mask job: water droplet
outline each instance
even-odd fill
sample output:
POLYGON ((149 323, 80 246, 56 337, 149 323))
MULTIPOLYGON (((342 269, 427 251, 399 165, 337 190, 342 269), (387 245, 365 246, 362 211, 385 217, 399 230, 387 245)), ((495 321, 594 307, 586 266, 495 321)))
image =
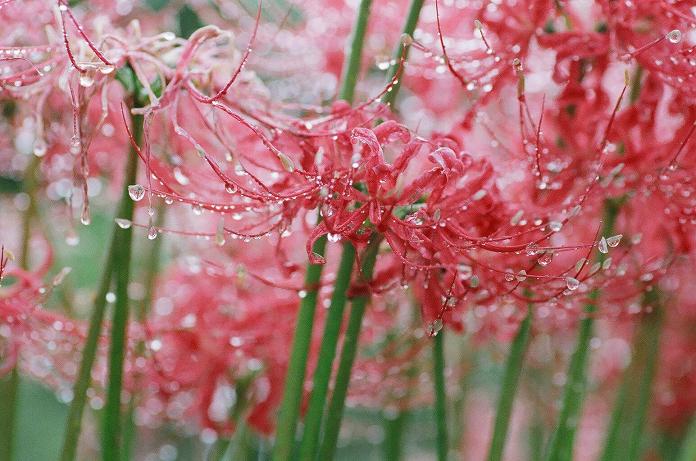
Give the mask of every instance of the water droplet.
POLYGON ((526 247, 526 254, 529 256, 533 256, 539 253, 539 245, 535 242, 530 242, 526 247))
POLYGON ((295 169, 294 163, 291 158, 284 154, 280 152, 279 151, 278 156, 278 157, 284 169, 288 172, 292 173, 295 169))
POLYGON ((65 240, 67 245, 71 246, 75 246, 79 244, 80 239, 78 235, 76 233, 74 229, 70 229, 67 234, 65 240))
POLYGON ((55 287, 61 284, 64 280, 67 275, 72 271, 72 267, 65 267, 59 271, 53 279, 52 284, 55 287))
POLYGON ((436 336, 442 329, 443 327, 443 323, 442 319, 437 318, 431 322, 427 325, 427 334, 432 337, 432 336, 436 336))
POLYGON ((87 73, 89 72, 85 72, 80 75, 79 80, 80 85, 84 87, 91 87, 94 83, 94 79, 91 74, 87 73))
POLYGON ((224 246, 226 241, 225 238, 224 219, 225 218, 221 217, 218 222, 216 231, 215 240, 216 244, 219 246, 224 246))
POLYGON ((33 144, 33 154, 37 157, 42 157, 46 154, 47 150, 47 145, 44 139, 42 138, 36 138, 33 144))
POLYGON ((480 282, 480 280, 478 276, 474 275, 470 278, 469 283, 470 287, 472 288, 476 288, 479 286, 480 282))
POLYGON ((522 269, 517 273, 516 278, 517 281, 522 282, 526 280, 527 276, 526 270, 522 269))
POLYGON ((158 234, 158 230, 154 226, 150 226, 148 230, 148 232, 147 236, 149 240, 153 240, 157 238, 158 234))
POLYGON ((203 211, 202 207, 200 204, 196 203, 197 204, 192 204, 192 210, 193 214, 198 216, 202 215, 203 211))
POLYGON ((225 186, 225 191, 230 194, 233 194, 237 192, 237 190, 238 190, 236 185, 232 183, 226 183, 225 186))
POLYGON ((565 278, 567 288, 572 291, 576 290, 579 286, 580 285, 580 281, 573 277, 566 277, 566 280, 565 278))
POLYGON ((129 185, 128 188, 128 193, 130 197, 133 201, 139 201, 143 199, 145 192, 144 186, 137 184, 133 185, 129 185))
POLYGON ((681 42, 682 38, 682 34, 680 30, 676 29, 673 30, 666 34, 666 37, 669 42, 673 44, 677 44, 681 42))
POLYGON ((548 225, 550 230, 553 232, 558 232, 562 229, 563 225, 562 222, 558 221, 550 221, 548 225))
POLYGON ((605 260, 602 264, 602 268, 603 270, 607 270, 611 267, 612 263, 612 259, 613 258, 609 257, 605 259, 605 260))
POLYGON ((472 267, 466 264, 459 264, 458 267, 458 271, 460 280, 467 280, 471 278, 473 274, 472 267))
POLYGON ((116 218, 115 221, 118 226, 122 229, 127 229, 131 227, 132 225, 132 221, 127 219, 121 218, 116 218))
POLYGON ((607 241, 605 237, 602 237, 599 242, 598 241, 597 247, 600 253, 605 254, 607 254, 609 250, 608 251, 608 246, 607 241))
POLYGON ((307 291, 305 290, 299 290, 298 293, 298 297, 302 299, 304 299, 307 295, 307 291))
POLYGON ((76 135, 71 138, 70 148, 69 149, 71 154, 76 155, 78 155, 81 151, 81 144, 79 136, 76 135))
POLYGON ((552 251, 547 251, 537 259, 538 264, 544 267, 550 264, 552 261, 554 255, 552 251))
POLYGON ((622 238, 622 234, 617 234, 606 239, 606 242, 609 247, 614 248, 618 246, 622 238))
POLYGON ((116 68, 112 65, 104 65, 99 68, 99 70, 101 73, 106 75, 112 73, 115 69, 116 68))
POLYGON ((116 297, 115 293, 111 292, 107 292, 105 296, 105 299, 107 303, 113 303, 116 301, 116 297))
POLYGON ((507 282, 512 282, 515 278, 514 274, 513 274, 512 270, 509 269, 505 272, 504 277, 507 282))

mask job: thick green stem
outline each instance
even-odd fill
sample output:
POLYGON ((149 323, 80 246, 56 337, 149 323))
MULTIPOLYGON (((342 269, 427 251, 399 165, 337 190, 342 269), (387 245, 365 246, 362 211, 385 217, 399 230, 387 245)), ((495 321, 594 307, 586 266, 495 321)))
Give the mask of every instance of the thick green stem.
POLYGON ((300 448, 300 461, 311 461, 315 458, 319 439, 321 426, 330 379, 347 298, 347 291, 349 287, 355 259, 355 249, 351 243, 344 243, 343 252, 334 284, 334 290, 325 324, 323 336, 316 368, 314 374, 311 398, 305 419, 305 425, 302 442, 300 448))
POLYGON ((445 380, 444 339, 444 331, 440 331, 433 339, 433 365, 435 400, 435 412, 434 412, 436 427, 436 448, 438 461, 447 461, 448 445, 447 418, 447 401, 445 380))
POLYGON ((513 404, 517 391, 524 357, 529 341, 532 318, 532 310, 530 305, 527 314, 521 325, 512 343, 505 369, 496 412, 493 434, 488 455, 488 461, 499 461, 502 459, 512 411, 513 404))
POLYGON ((385 436, 383 445, 384 451, 384 457, 385 461, 400 461, 402 458, 403 447, 402 441, 409 414, 408 410, 401 410, 395 415, 384 415, 384 426, 385 436))
POLYGON ((352 299, 350 316, 343 343, 333 392, 328 409, 324 437, 319 453, 319 459, 328 461, 334 458, 351 372, 357 349, 362 322, 365 310, 370 298, 368 285, 372 278, 381 237, 374 232, 363 256, 360 277, 360 284, 365 292, 352 299))
POLYGON ((351 38, 349 52, 344 63, 342 79, 343 83, 339 94, 339 98, 352 103, 354 98, 355 89, 360 71, 362 54, 366 32, 368 19, 372 0, 361 0, 358 10, 358 16, 355 22, 351 38))
POLYGON ((75 460, 81 427, 82 415, 86 401, 88 389, 91 383, 91 371, 94 363, 106 305, 106 296, 110 288, 113 270, 115 247, 116 234, 113 234, 99 287, 97 291, 90 318, 88 334, 82 352, 82 358, 79 371, 73 389, 73 399, 69 410, 63 446, 60 461, 71 461, 75 460))
MULTIPOLYGON (((122 416, 121 411, 121 397, 124 363, 127 346, 127 328, 129 313, 128 285, 130 280, 130 270, 132 239, 132 227, 120 230, 118 237, 115 241, 114 268, 116 294, 110 338, 109 361, 109 370, 104 413, 102 440, 102 456, 105 461, 120 461, 122 416)), ((134 212, 134 202, 130 199, 127 186, 136 182, 137 177, 138 157, 135 151, 131 150, 126 170, 125 181, 126 186, 122 192, 119 215, 123 219, 132 220, 134 212)), ((132 115, 133 136, 137 144, 141 142, 143 131, 143 115, 132 115)))
MULTIPOLYGON (((402 35, 406 35, 412 38, 425 0, 411 0, 406 21, 402 30, 402 35)), ((391 65, 388 71, 387 77, 387 81, 391 81, 397 73, 402 51, 401 46, 397 46, 394 52, 394 58, 395 64, 391 65)), ((393 106, 400 88, 402 77, 394 85, 391 90, 382 97, 382 103, 393 106)), ((404 52, 404 63, 408 56, 409 48, 407 47, 404 52)))
MULTIPOLYGON (((655 306, 653 311, 641 317, 639 326, 634 338, 633 347, 634 354, 630 364, 626 370, 617 396, 609 426, 601 461, 615 461, 627 459, 639 459, 639 452, 642 445, 642 434, 646 414, 651 398, 652 385, 657 367, 663 312, 659 306, 655 306)), ((651 304, 659 301, 654 289, 651 296, 647 296, 643 304, 651 304)))
MULTIPOLYGON (((277 461, 285 461, 290 459, 292 454, 297 423, 303 391, 303 386, 316 309, 318 291, 323 265, 308 264, 305 281, 305 295, 300 304, 288 368, 286 376, 283 397, 279 412, 275 445, 272 460, 277 461)), ((324 255, 327 241, 326 237, 322 237, 313 245, 313 251, 320 255, 324 255)))
MULTIPOLYGON (((597 301, 600 295, 600 291, 596 289, 589 294, 589 301, 584 310, 584 318, 580 321, 580 325, 577 343, 569 365, 559 418, 547 452, 547 461, 571 461, 577 426, 581 415, 581 411, 586 384, 587 366, 589 359, 589 347, 593 332, 594 319, 597 309, 597 301)), ((608 235, 612 233, 617 216, 624 199, 605 199, 603 235, 608 235)), ((599 253, 597 259, 601 264, 606 258, 605 253, 599 253)))

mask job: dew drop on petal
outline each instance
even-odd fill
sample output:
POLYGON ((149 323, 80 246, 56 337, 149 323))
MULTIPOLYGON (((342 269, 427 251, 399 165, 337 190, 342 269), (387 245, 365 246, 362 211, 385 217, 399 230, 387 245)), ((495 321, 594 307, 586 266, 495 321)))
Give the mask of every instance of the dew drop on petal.
POLYGON ((529 256, 533 256, 539 253, 539 245, 535 242, 530 242, 526 247, 526 254, 529 256))
POLYGON ((278 157, 284 169, 288 172, 292 173, 295 169, 294 163, 291 158, 284 154, 280 152, 279 151, 278 156, 278 157))
POLYGON ((142 200, 145 194, 145 190, 143 186, 138 184, 134 184, 136 185, 129 185, 128 188, 128 193, 131 199, 136 202, 142 200))
POLYGON ((94 78, 89 73, 85 72, 81 74, 79 78, 79 82, 82 87, 91 87, 94 83, 94 78))
POLYGON ((558 221, 550 221, 548 225, 550 230, 553 232, 558 232, 562 229, 563 225, 562 222, 558 221))

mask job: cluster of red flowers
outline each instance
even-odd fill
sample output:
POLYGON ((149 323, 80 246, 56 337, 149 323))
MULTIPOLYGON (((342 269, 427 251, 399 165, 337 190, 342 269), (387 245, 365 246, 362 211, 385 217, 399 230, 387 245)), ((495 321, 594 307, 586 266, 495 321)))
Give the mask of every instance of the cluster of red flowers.
MULTIPOLYGON (((17 26, 0 32, 0 101, 17 113, 0 122, 7 141, 0 141, 0 169, 4 172, 39 176, 31 201, 66 202, 67 243, 78 244, 71 217, 76 209, 83 225, 91 224, 90 198, 99 196, 105 176, 113 194, 121 181, 129 143, 145 167, 138 183, 127 186, 130 198, 137 203, 135 220, 115 216, 119 228, 141 227, 149 239, 178 234, 190 251, 160 275, 149 312, 131 326, 126 385, 138 401, 137 423, 150 426, 163 420, 190 421, 223 434, 233 429, 228 414, 244 398, 251 426, 270 434, 282 388, 299 300, 308 294, 301 280, 306 262, 329 266, 320 286, 320 302, 328 300, 337 254, 317 255, 312 248, 321 239, 354 245, 360 255, 370 239, 381 240, 374 279, 364 285, 355 273, 350 295, 374 294, 364 339, 380 353, 358 359, 350 400, 364 405, 399 401, 410 392, 425 335, 435 335, 445 326, 485 338, 510 336, 533 304, 541 332, 566 331, 582 315, 585 303, 603 293, 599 316, 617 322, 617 332, 640 311, 641 296, 656 289, 668 292, 662 304, 680 318, 692 316, 688 270, 674 268, 693 263, 696 202, 693 150, 696 125, 696 39, 693 1, 597 1, 585 7, 551 0, 431 3, 414 36, 401 37, 399 56, 383 60, 400 33, 402 5, 382 5, 370 30, 365 72, 397 69, 386 83, 364 85, 362 102, 323 104, 314 88, 296 96, 286 88, 297 74, 317 75, 317 86, 336 81, 344 42, 320 39, 328 26, 308 19, 306 26, 263 23, 261 7, 250 15, 228 9, 246 28, 241 42, 220 27, 208 24, 183 39, 161 29, 155 17, 124 24, 128 14, 104 4, 105 12, 38 1, 0 1, 0 20, 17 26), (423 326, 405 319, 412 304, 419 306, 423 326), (389 389, 378 396, 360 390, 387 381, 389 389), (385 103, 398 88, 407 96, 395 105, 385 103), (129 122, 132 116, 144 118, 142 134, 129 122), (297 43, 322 43, 310 53, 297 43), (273 64, 286 52, 294 62, 273 64), (173 210, 164 222, 156 219, 165 209, 173 210)), ((0 282, 13 279, 0 294, 0 334, 3 351, 2 373, 19 362, 24 371, 67 392, 86 327, 83 321, 44 309, 47 292, 67 275, 45 284, 52 260, 48 244, 43 267, 15 268, 4 251, 0 254, 0 282)), ((344 2, 310 2, 307 7, 325 8, 333 31, 347 33, 353 20, 344 2)), ((666 419, 684 424, 695 404, 675 404, 679 390, 665 390, 661 399, 666 419)), ((696 368, 691 363, 662 374, 664 390, 693 382, 696 368)), ((688 330, 664 355, 669 363, 680 363, 694 348, 688 330)), ((103 382, 103 362, 95 373, 97 385, 103 382)), ((429 399, 421 394, 409 396, 413 404, 429 399)), ((315 335, 311 353, 314 358, 321 337, 315 335)))

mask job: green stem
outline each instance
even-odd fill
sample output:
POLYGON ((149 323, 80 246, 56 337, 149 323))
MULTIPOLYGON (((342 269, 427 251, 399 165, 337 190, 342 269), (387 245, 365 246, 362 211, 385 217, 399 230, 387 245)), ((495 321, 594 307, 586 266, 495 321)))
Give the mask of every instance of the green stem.
MULTIPOLYGON (((14 439, 16 420, 17 398, 19 391, 19 373, 15 365, 8 375, 0 379, 0 459, 9 461, 13 460, 14 439)), ((40 164, 40 158, 34 155, 25 172, 24 189, 29 198, 28 206, 22 217, 22 227, 21 244, 18 263, 21 269, 29 270, 29 249, 32 230, 31 226, 36 210, 36 202, 34 196, 37 181, 36 172, 40 164)))
MULTIPOLYGON (((305 281, 305 296, 301 302, 294 334, 292 348, 288 368, 286 375, 284 392, 279 412, 275 445, 272 458, 275 461, 285 461, 290 459, 292 454, 297 423, 303 391, 304 376, 306 372, 307 360, 311 339, 317 300, 318 289, 322 271, 323 265, 308 264, 305 281)), ((319 255, 324 255, 327 241, 326 237, 322 237, 313 245, 313 251, 319 255)))
POLYGON ((487 460, 490 461, 499 461, 502 459, 512 411, 514 399, 517 392, 524 357, 529 341, 532 318, 532 311, 531 306, 529 306, 527 315, 521 324, 511 346, 504 373, 503 380, 496 412, 493 434, 487 460))
MULTIPOLYGON (((584 316, 580 322, 579 332, 575 350, 571 358, 567 375, 559 418, 550 443, 546 461, 568 461, 572 459, 574 441, 581 410, 586 384, 587 366, 589 358, 589 345, 593 333, 594 317, 597 310, 597 301, 601 292, 595 288, 589 295, 589 301, 584 310, 584 316)), ((611 234, 622 203, 624 199, 606 199, 604 207, 604 218, 603 235, 611 234)), ((599 253, 597 259, 601 264, 606 258, 605 254, 599 253)))
MULTIPOLYGON (((303 386, 307 363, 307 358, 313 326, 317 295, 316 287, 319 283, 323 266, 308 264, 305 283, 307 294, 301 304, 296 326, 289 365, 286 377, 284 393, 279 412, 275 445, 272 458, 275 461, 285 461, 289 459, 292 452, 302 396, 303 386)), ((346 61, 344 65, 343 82, 340 93, 339 98, 352 103, 359 72, 368 16, 372 0, 362 0, 359 9, 358 15, 352 36, 350 52, 346 57, 346 61)), ((326 237, 322 237, 315 243, 313 251, 322 257, 325 253, 326 243, 326 237)), ((309 438, 305 450, 314 450, 309 438)), ((347 254, 341 260, 347 264, 347 254)), ((310 431, 310 437, 315 436, 310 431)), ((311 417, 316 418, 316 414, 311 417)))
MULTIPOLYGON (((121 395, 125 354, 127 347, 127 327, 129 312, 128 285, 130 280, 130 271, 132 239, 132 227, 120 231, 115 247, 114 270, 116 289, 116 299, 114 308, 110 339, 108 384, 107 385, 102 438, 102 453, 104 461, 120 461, 122 416, 121 411, 121 395)), ((123 219, 132 220, 134 212, 134 203, 129 196, 127 185, 135 183, 137 178, 138 157, 136 152, 131 149, 126 170, 125 181, 126 185, 122 192, 119 215, 123 219)), ((143 115, 132 115, 133 136, 137 144, 141 142, 143 131, 143 115)))
MULTIPOLYGON (((424 0, 411 0, 406 21, 402 30, 402 35, 407 35, 412 38, 424 3, 424 0)), ((387 92, 382 98, 382 103, 393 106, 400 88, 402 78, 400 78, 393 87, 391 91, 387 92)), ((400 45, 395 48, 393 58, 396 62, 395 64, 390 66, 387 76, 387 81, 392 81, 398 70, 398 64, 402 53, 400 45)), ((406 61, 409 51, 408 46, 404 51, 404 62, 406 61)))
POLYGON ((433 340, 433 367, 434 379, 435 401, 436 442, 437 456, 438 461, 446 461, 448 450, 447 415, 447 401, 445 381, 444 348, 444 330, 436 334, 433 340))
POLYGON ((91 383, 91 371, 96 355, 106 304, 106 296, 109 290, 112 276, 117 235, 115 230, 112 236, 110 245, 100 283, 94 302, 90 319, 87 337, 82 352, 82 358, 79 371, 73 389, 73 399, 69 409, 65 435, 60 460, 65 461, 71 461, 75 460, 78 441, 81 429, 82 415, 86 401, 88 389, 91 383))
POLYGON ((690 424, 685 437, 683 441, 679 452, 678 461, 692 461, 696 459, 696 417, 694 417, 690 424))
POLYGON ((370 298, 368 290, 368 285, 372 278, 381 237, 374 232, 363 256, 360 277, 360 281, 367 292, 352 299, 350 316, 342 348, 333 392, 328 409, 324 438, 319 453, 319 459, 324 461, 333 460, 335 453, 352 367, 356 354, 362 322, 365 310, 370 298))
POLYGON ((300 448, 300 461, 310 461, 315 458, 318 444, 321 426, 330 379, 347 298, 347 291, 349 287, 355 259, 355 249, 351 243, 345 243, 334 285, 334 289, 325 324, 323 336, 316 368, 314 374, 311 398, 305 419, 305 425, 302 442, 300 448))
POLYGON ((358 10, 358 15, 353 30, 350 42, 350 52, 345 61, 342 79, 343 84, 339 94, 339 98, 352 104, 354 97, 355 89, 360 71, 362 53, 367 26, 372 0, 361 0, 358 10))
MULTIPOLYGON (((149 309, 154 297, 155 286, 155 282, 160 269, 161 252, 164 238, 158 238, 151 242, 149 255, 146 260, 146 267, 144 273, 144 279, 145 293, 143 299, 136 312, 136 317, 139 324, 144 325, 149 309)), ((126 461, 132 459, 132 449, 136 442, 137 433, 134 421, 134 415, 136 407, 136 400, 134 396, 131 396, 128 403, 128 407, 125 418, 125 426, 123 436, 123 460, 126 461)), ((161 204, 157 209, 157 215, 155 226, 160 229, 163 226, 165 221, 166 207, 161 204)), ((135 353, 136 357, 143 357, 145 353, 145 342, 141 340, 137 343, 135 353)), ((139 387, 142 377, 139 373, 135 375, 135 388, 139 387)))
MULTIPOLYGON (((657 366, 663 311, 658 305, 654 310, 640 319, 640 323, 633 342, 634 355, 629 366, 625 371, 612 414, 601 461, 616 461, 626 459, 639 459, 639 452, 642 445, 642 433, 645 421, 645 416, 651 400, 650 396, 657 366)), ((647 296, 643 304, 651 304, 657 301, 658 296, 653 288, 651 296, 647 296)))
POLYGON ((401 410, 393 417, 384 416, 384 429, 385 433, 384 444, 384 457, 385 461, 400 461, 402 457, 402 441, 409 414, 408 410, 401 410))

